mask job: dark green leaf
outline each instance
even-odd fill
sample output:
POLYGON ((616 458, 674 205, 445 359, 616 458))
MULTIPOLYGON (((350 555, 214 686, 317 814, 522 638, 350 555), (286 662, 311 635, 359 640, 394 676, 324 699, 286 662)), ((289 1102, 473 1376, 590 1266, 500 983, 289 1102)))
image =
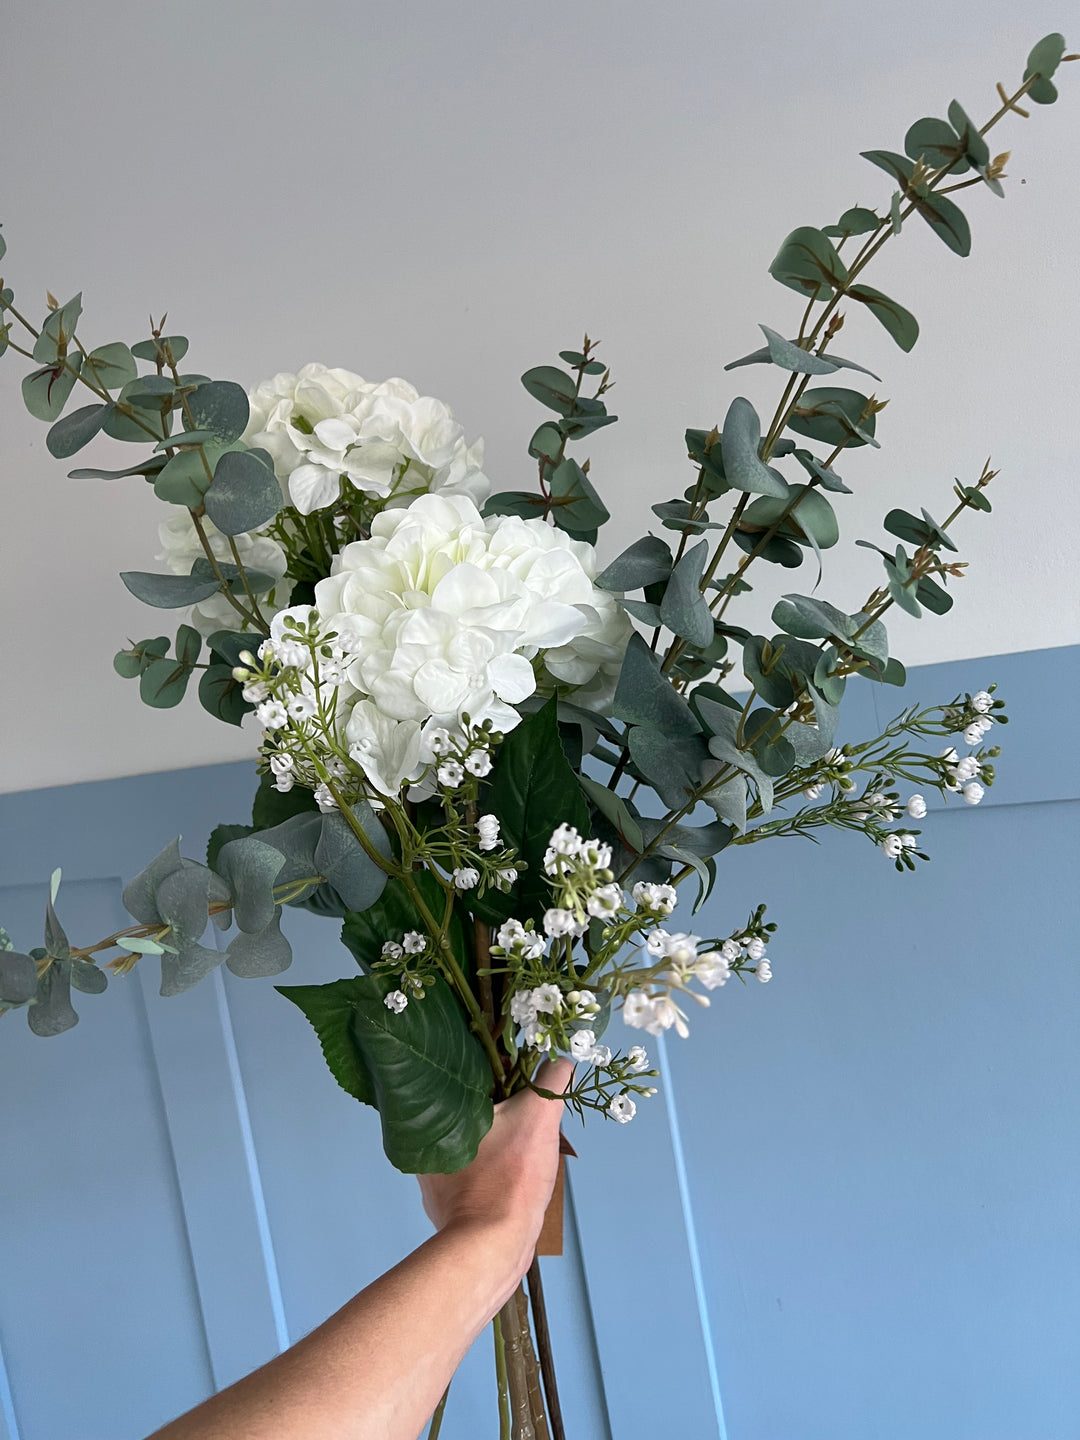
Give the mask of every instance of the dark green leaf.
POLYGON ((636 590, 648 584, 666 580, 672 571, 672 557, 670 547, 660 538, 648 535, 633 544, 605 568, 597 578, 594 584, 605 590, 621 592, 636 590))
POLYGON ((871 287, 862 284, 852 286, 848 292, 850 298, 865 304, 905 353, 910 351, 918 338, 919 330, 918 322, 913 315, 896 301, 871 287))
MULTIPOLYGON (((743 671, 756 693, 776 709, 785 709, 793 703, 795 696, 791 682, 783 672, 772 665, 766 668, 763 651, 769 643, 764 636, 752 636, 743 645, 743 671)), ((752 727, 746 726, 747 734, 753 734, 752 727)))
POLYGON ((787 568, 796 568, 803 563, 803 551, 793 541, 779 536, 772 536, 761 545, 761 536, 756 533, 750 533, 737 528, 733 536, 736 544, 747 553, 756 553, 759 558, 767 562, 779 564, 787 568))
POLYGON ((676 692, 667 677, 661 673, 659 662, 642 637, 636 631, 629 641, 612 707, 614 717, 625 722, 655 728, 673 735, 696 734, 701 728, 683 697, 676 692))
POLYGON ((124 385, 103 422, 103 432, 111 438, 128 442, 158 441, 165 437, 166 428, 163 416, 171 410, 173 402, 172 382, 156 376, 138 377, 124 385), (134 414, 125 413, 133 408, 134 414))
POLYGON ((985 140, 958 102, 954 100, 950 104, 948 111, 949 120, 957 134, 965 160, 976 170, 987 165, 990 161, 990 152, 985 140))
POLYGON ((614 792, 585 774, 581 774, 578 778, 582 788, 594 806, 612 825, 625 848, 635 854, 640 854, 645 844, 639 823, 631 813, 625 801, 614 792))
POLYGON ((79 409, 63 417, 52 426, 46 438, 46 447, 55 458, 68 458, 86 445, 100 431, 108 407, 103 404, 93 404, 79 409))
POLYGON ((554 367, 540 366, 529 370, 522 375, 521 382, 531 396, 549 408, 564 416, 569 416, 575 408, 576 383, 573 377, 554 367))
POLYGON ((842 641, 849 640, 858 627, 858 618, 846 614, 827 602, 804 596, 789 594, 776 604, 772 612, 772 620, 782 630, 796 637, 809 640, 835 637, 842 641))
POLYGON ((220 848, 213 868, 221 878, 232 898, 235 923, 246 934, 257 934, 265 930, 274 917, 277 906, 274 896, 274 885, 285 862, 284 854, 254 835, 230 840, 220 848))
POLYGON ((922 160, 934 170, 947 166, 951 167, 948 173, 957 174, 966 171, 969 167, 964 155, 965 147, 953 127, 945 121, 930 116, 915 122, 909 129, 905 137, 905 152, 914 161, 922 160))
POLYGON ((662 623, 675 634, 696 646, 705 646, 713 639, 713 619, 700 587, 704 569, 708 559, 708 545, 704 541, 686 552, 675 567, 666 588, 660 609, 662 623))
POLYGON ((538 518, 546 512, 547 502, 543 496, 530 492, 501 492, 490 497, 482 508, 482 516, 487 517, 493 515, 516 515, 526 518, 538 518))
POLYGON ((962 211, 949 199, 936 192, 928 192, 923 195, 915 194, 910 197, 918 212, 949 248, 962 257, 970 254, 971 244, 970 227, 962 211))
MULTIPOLYGON (((1029 54, 1023 78, 1025 80, 1036 74, 1048 81, 1054 75, 1064 56, 1066 42, 1062 34, 1055 32, 1046 36, 1035 45, 1029 54)), ((1027 94, 1033 99, 1032 91, 1027 94)), ((1044 101, 1036 103, 1049 103, 1044 101)))
MULTIPOLYGON (((258 787, 253 804, 252 823, 257 830, 262 831, 279 825, 297 814, 319 812, 312 791, 302 787, 296 787, 286 792, 278 791, 273 783, 274 776, 266 772, 259 777, 258 787)), ((213 644, 220 632, 210 638, 213 644)))
POLYGON ((250 835, 254 832, 254 827, 249 825, 218 824, 211 833, 208 841, 206 862, 208 867, 213 870, 217 870, 217 858, 222 848, 231 841, 250 835))
POLYGON ((914 163, 905 157, 889 151, 861 152, 861 156, 892 176, 902 188, 906 190, 907 183, 913 173, 914 163))
POLYGON ((150 478, 157 474, 165 465, 167 457, 155 454, 150 456, 145 460, 125 469, 112 471, 101 469, 77 469, 67 473, 69 479, 101 479, 110 480, 139 475, 150 478))
POLYGON ((741 748, 737 738, 741 713, 703 697, 698 701, 698 707, 711 736, 708 743, 710 751, 717 759, 747 775, 754 781, 764 814, 773 809, 774 789, 771 778, 762 768, 757 759, 749 750, 741 748))
POLYGON ((55 366, 64 361, 82 311, 81 293, 68 302, 49 313, 33 346, 32 357, 40 364, 55 366))
POLYGON ((216 593, 220 587, 216 579, 202 580, 194 576, 165 575, 146 572, 122 572, 120 577, 128 590, 143 602, 156 608, 179 608, 198 603, 216 593))
POLYGON ((161 364, 167 369, 170 362, 177 363, 184 358, 188 349, 188 339, 182 336, 163 336, 139 342, 131 347, 131 352, 136 358, 161 364))
POLYGON ((198 690, 199 701, 206 711, 224 722, 239 726, 244 715, 255 707, 242 698, 243 683, 233 678, 231 665, 211 663, 201 675, 198 690))
POLYGON ((725 417, 721 441, 724 469, 728 482, 735 488, 748 493, 782 497, 787 495, 788 487, 780 473, 765 464, 758 458, 761 439, 760 419, 751 403, 743 397, 737 397, 732 402, 725 417))
POLYGON ((549 485, 552 498, 551 517, 559 528, 575 533, 594 530, 610 518, 609 513, 582 468, 572 459, 564 459, 550 475, 549 485))
POLYGON ((651 507, 666 528, 693 534, 701 534, 708 530, 723 529, 722 525, 709 521, 704 513, 698 514, 696 518, 691 519, 693 508, 687 500, 673 500, 656 504, 651 507))
MULTIPOLYGON (((576 414, 563 419, 557 423, 561 433, 569 439, 579 439, 617 421, 617 416, 596 413, 587 415, 576 414)), ((579 400, 579 406, 583 403, 579 400)))
POLYGON ((209 518, 222 533, 233 536, 254 530, 278 514, 283 504, 281 487, 274 471, 272 458, 266 451, 259 449, 223 452, 214 469, 214 480, 202 498, 209 518))
POLYGON ((952 607, 954 602, 951 595, 931 577, 926 576, 917 583, 915 594, 918 602, 933 613, 941 615, 947 613, 952 607))
POLYGON ((408 1173, 451 1173, 470 1162, 492 1122, 491 1074, 482 1051, 447 985, 438 978, 422 1000, 413 998, 399 1016, 386 1007, 384 997, 399 986, 396 977, 373 974, 319 987, 277 987, 301 1008, 318 1033, 327 1061, 343 1089, 380 1110, 385 1154, 397 1168, 408 1173))
POLYGON ((143 703, 154 708, 173 708, 183 699, 192 671, 191 667, 178 660, 161 658, 152 660, 142 670, 140 678, 140 698, 143 703))
POLYGON ((835 226, 823 227, 823 233, 830 236, 834 235, 838 237, 868 233, 876 229, 881 222, 875 212, 862 207, 852 207, 843 213, 835 226))
POLYGON ((620 599, 619 604, 632 618, 636 619, 649 626, 656 627, 662 624, 661 610, 658 605, 649 602, 620 599))
POLYGON ((805 295, 827 297, 848 279, 847 269, 831 242, 823 232, 812 227, 799 227, 787 236, 769 269, 769 273, 781 283, 805 295))
POLYGON ((866 412, 869 398, 851 389, 819 386, 807 389, 793 409, 786 428, 833 447, 844 443, 850 449, 866 443, 875 446, 876 414, 866 412))
POLYGON ((740 833, 744 833, 746 828, 746 808, 747 790, 745 777, 740 774, 729 779, 718 787, 703 794, 701 798, 719 817, 740 833))
POLYGON ((551 890, 543 875, 542 861, 552 833, 563 822, 586 832, 589 813, 574 772, 565 757, 559 737, 556 702, 553 698, 509 733, 498 750, 484 802, 500 820, 505 843, 514 848, 526 865, 513 896, 486 896, 494 909, 523 916, 540 914, 550 906, 551 890))
POLYGON ((187 398, 187 419, 190 429, 211 431, 220 445, 227 446, 239 439, 246 428, 249 416, 249 406, 246 393, 240 385, 229 381, 212 381, 198 386, 187 398))
POLYGON ((207 474, 207 468, 213 464, 212 455, 221 452, 209 451, 205 456, 197 449, 179 451, 169 459, 156 476, 154 482, 155 495, 166 503, 179 505, 195 510, 202 502, 211 485, 211 479, 207 474))
POLYGON ((784 501, 762 497, 752 502, 744 512, 740 525, 741 529, 751 534, 767 530, 778 524, 778 535, 806 544, 811 536, 821 549, 830 548, 839 540, 839 528, 835 513, 827 499, 817 491, 806 485, 793 485, 784 501), (784 514, 794 504, 791 514, 784 514))
POLYGON ((692 798, 694 793, 719 767, 710 755, 703 737, 699 735, 673 737, 649 727, 633 726, 628 731, 627 738, 630 754, 637 768, 641 772, 669 810, 682 810, 692 798))

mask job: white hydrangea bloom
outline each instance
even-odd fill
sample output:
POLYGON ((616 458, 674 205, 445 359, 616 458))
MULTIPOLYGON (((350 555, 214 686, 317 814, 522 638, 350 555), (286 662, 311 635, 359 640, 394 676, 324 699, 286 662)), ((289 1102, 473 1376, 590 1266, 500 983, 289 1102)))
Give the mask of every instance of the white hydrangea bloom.
POLYGON ((328 507, 339 498, 343 476, 357 488, 393 507, 407 506, 417 495, 429 492, 464 496, 481 506, 492 489, 483 471, 483 441, 466 446, 463 429, 443 402, 421 394, 400 377, 374 383, 346 370, 308 363, 297 374, 281 373, 257 386, 249 395, 250 419, 243 438, 247 444, 269 451, 285 500, 304 515, 328 507))
POLYGON ((595 587, 596 559, 593 548, 540 521, 497 515, 484 520, 468 497, 428 494, 405 509, 386 510, 373 518, 371 538, 347 545, 333 561, 333 573, 315 586, 315 604, 325 628, 338 632, 348 659, 348 684, 339 695, 343 708, 368 698, 386 720, 410 727, 408 743, 395 746, 396 763, 390 764, 370 719, 364 722, 372 780, 387 793, 419 775, 436 756, 434 741, 444 744, 444 732, 462 734, 462 715, 467 713, 474 727, 486 720, 505 734, 520 722, 516 706, 553 680, 585 688, 581 700, 611 689, 630 634, 630 623, 611 596, 595 587), (410 769, 402 766, 419 731, 419 758, 410 769))
MULTIPOLYGON (((284 578, 288 559, 277 541, 258 531, 232 536, 244 570, 273 576, 276 583, 270 590, 257 596, 261 614, 268 621, 288 604, 294 581, 284 578)), ((165 563, 172 574, 189 576, 194 561, 206 556, 189 509, 170 505, 166 518, 158 524, 158 536, 162 549, 154 558, 165 563)), ((236 631, 244 628, 244 623, 236 610, 223 594, 216 594, 192 607, 187 620, 205 639, 218 630, 236 631)), ((212 552, 219 562, 232 565, 236 563, 227 537, 204 516, 201 522, 212 552)))

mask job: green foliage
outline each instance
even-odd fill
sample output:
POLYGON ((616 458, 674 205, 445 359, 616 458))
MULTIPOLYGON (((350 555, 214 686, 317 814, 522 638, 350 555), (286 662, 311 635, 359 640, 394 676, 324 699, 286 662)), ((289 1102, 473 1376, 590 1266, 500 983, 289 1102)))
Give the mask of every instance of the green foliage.
POLYGON ((732 487, 748 493, 785 497, 788 493, 788 487, 782 476, 760 460, 761 429, 760 420, 752 404, 743 397, 737 397, 730 405, 725 418, 721 441, 725 476, 732 487))
POLYGON ((661 671, 659 662, 641 636, 635 632, 629 640, 612 707, 614 716, 630 725, 641 725, 663 731, 673 736, 695 734, 701 727, 687 703, 661 671))
POLYGON ((459 1006, 445 982, 437 979, 421 999, 412 998, 402 1014, 394 1014, 384 1003, 386 995, 398 987, 395 977, 371 974, 322 986, 276 987, 300 1008, 316 1031, 330 1070, 344 1090, 380 1111, 385 1152, 393 1165, 407 1173, 451 1173, 468 1165, 492 1122, 491 1072, 459 1006))
POLYGON ((230 941, 225 954, 226 967, 239 978, 262 978, 282 973, 290 966, 293 958, 291 946, 280 930, 281 907, 279 905, 263 929, 253 933, 241 932, 230 941))
POLYGON ((226 535, 235 535, 255 530, 278 514, 283 504, 281 488, 274 471, 272 458, 266 451, 258 449, 224 451, 214 468, 213 481, 202 497, 207 514, 215 526, 226 535))
POLYGON ((220 589, 217 579, 203 580, 194 575, 188 576, 166 575, 147 572, 121 572, 120 577, 126 587, 136 598, 153 607, 167 609, 183 608, 209 598, 220 589))
POLYGON ((903 351, 908 352, 913 348, 919 333, 918 322, 912 314, 897 302, 870 286, 860 284, 851 286, 847 293, 853 299, 865 304, 869 310, 882 324, 903 351))
POLYGON ((69 961, 52 963, 38 981, 35 996, 26 1014, 31 1032, 41 1037, 50 1037, 64 1032, 74 1027, 80 1020, 72 1005, 70 997, 71 979, 69 961))
POLYGON ((1064 57, 1065 41, 1061 34, 1055 32, 1043 38, 1030 52, 1023 77, 1025 81, 1032 77, 1038 77, 1027 91, 1027 97, 1037 104, 1051 104, 1057 99, 1058 92, 1051 79, 1064 57))
MULTIPOLYGON (((363 911, 378 899, 386 883, 386 872, 370 857, 354 834, 344 815, 337 810, 323 815, 321 829, 314 856, 316 867, 347 911, 363 911)), ((360 800, 351 807, 351 814, 366 837, 371 848, 387 862, 392 854, 388 834, 366 801, 360 800)))
POLYGON ((644 849, 644 841, 640 825, 625 801, 612 790, 583 773, 578 776, 579 783, 593 806, 610 823, 623 846, 630 852, 639 853, 644 849))
POLYGON ((51 428, 46 438, 46 447, 55 458, 68 458, 86 445, 101 430, 108 408, 105 404, 98 403, 83 407, 58 420, 51 428))
POLYGON ((666 581, 672 572, 672 556, 670 548, 661 538, 647 535, 633 544, 606 567, 597 578, 595 583, 600 588, 611 591, 622 592, 638 589, 653 583, 666 581))
MULTIPOLYGON (((295 815, 303 813, 318 813, 318 807, 311 791, 303 787, 296 787, 286 792, 278 791, 273 782, 274 777, 267 772, 259 776, 258 787, 253 804, 252 823, 257 830, 264 830, 278 825, 295 815)), ((220 632, 211 637, 211 643, 215 643, 220 632)))
POLYGON ((212 381, 201 385, 187 397, 187 419, 192 429, 211 432, 217 444, 227 446, 238 440, 245 430, 249 416, 249 404, 244 388, 232 381, 212 381))
POLYGON ((31 957, 13 950, 9 945, 0 951, 0 1005, 7 1007, 21 1006, 32 1000, 37 992, 38 984, 37 967, 31 957))
POLYGON ((708 559, 708 544, 703 541, 686 552, 675 566, 664 592, 660 613, 661 622, 675 634, 696 646, 707 646, 713 638, 713 619, 707 602, 700 587, 705 566, 708 559))
POLYGON ((508 734, 499 748, 482 804, 499 818, 504 842, 513 847, 524 864, 517 867, 522 871, 513 896, 489 891, 484 897, 489 915, 506 917, 512 913, 519 918, 540 914, 549 907, 551 890, 543 875, 542 862, 553 829, 562 822, 586 832, 589 815, 578 780, 563 751, 557 723, 557 703, 553 698, 508 734))
POLYGON ((157 336, 150 339, 139 342, 131 347, 131 352, 135 358, 162 365, 166 369, 170 363, 179 363, 187 353, 189 346, 187 338, 180 336, 157 336))
POLYGON ((35 370, 22 381, 22 393, 25 406, 31 415, 38 419, 53 422, 60 416, 75 384, 81 367, 82 357, 77 352, 64 361, 35 370))
POLYGON ((782 284, 810 297, 826 298, 847 281, 848 274, 847 268, 830 240, 823 232, 812 227, 799 227, 787 236, 769 269, 769 273, 782 284))
POLYGON ((83 376, 104 390, 119 390, 137 376, 137 367, 133 353, 126 345, 120 342, 114 342, 97 348, 90 352, 84 363, 83 376))
POLYGON ((831 548, 839 540, 839 525, 834 511, 828 500, 817 491, 805 485, 794 485, 790 489, 789 495, 781 500, 762 497, 752 502, 745 510, 740 526, 746 532, 764 531, 775 525, 779 526, 777 533, 780 537, 789 538, 801 544, 812 543, 821 549, 831 548), (792 506, 791 514, 784 514, 792 506))
POLYGON ((575 408, 576 394, 576 383, 573 377, 555 367, 549 366, 538 366, 522 374, 521 382, 530 395, 548 408, 563 416, 569 416, 575 408))
POLYGON ((564 459, 550 475, 551 516, 558 527, 578 537, 595 541, 597 528, 611 517, 581 466, 571 459, 564 459))
POLYGON ((819 386, 806 389, 793 408, 786 428, 831 447, 842 445, 850 449, 866 444, 879 448, 875 437, 876 415, 869 410, 869 398, 851 389, 819 386))

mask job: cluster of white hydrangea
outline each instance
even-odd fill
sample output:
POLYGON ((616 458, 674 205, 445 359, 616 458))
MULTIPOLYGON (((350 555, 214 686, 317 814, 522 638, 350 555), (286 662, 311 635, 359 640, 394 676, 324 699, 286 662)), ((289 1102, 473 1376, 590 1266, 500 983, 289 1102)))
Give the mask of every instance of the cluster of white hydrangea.
POLYGON ((483 440, 467 447, 462 427, 442 401, 421 394, 408 382, 397 377, 373 383, 350 371, 312 363, 295 374, 281 373, 255 387, 249 395, 250 417, 243 438, 247 444, 269 452, 286 502, 305 515, 331 506, 341 497, 343 481, 389 508, 405 506, 420 493, 463 494, 479 506, 489 497, 491 486, 483 471, 483 440))

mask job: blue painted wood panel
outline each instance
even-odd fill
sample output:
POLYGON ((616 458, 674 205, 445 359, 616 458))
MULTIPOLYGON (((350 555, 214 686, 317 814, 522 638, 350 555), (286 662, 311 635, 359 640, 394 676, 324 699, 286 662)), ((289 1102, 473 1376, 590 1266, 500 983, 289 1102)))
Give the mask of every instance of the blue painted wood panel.
MULTIPOLYGON (((714 899, 693 926, 704 933, 731 928, 762 898, 779 924, 770 986, 729 984, 660 1055, 664 1089, 629 1128, 591 1124, 570 1167, 567 1256, 544 1263, 572 1440, 678 1433, 727 1440, 1057 1440, 1075 1434, 1080 1405, 1080 1193, 1076 872, 1078 775, 1075 749, 1043 728, 1080 711, 1078 651, 1056 650, 923 669, 904 692, 852 683, 848 733, 857 734, 919 698, 926 704, 998 678, 1012 714, 996 786, 978 810, 954 804, 923 821, 934 862, 904 877, 853 836, 728 852, 714 899)), ((15 1014, 0 1026, 0 1440, 135 1440, 305 1333, 428 1233, 414 1183, 385 1164, 375 1116, 335 1088, 304 1019, 265 983, 220 976, 178 999, 160 1000, 152 962, 101 997, 77 997, 84 1020, 72 1034, 41 1042, 15 1014)), ((0 797, 0 917, 23 947, 37 943, 48 873, 64 866, 61 914, 80 941, 124 924, 119 885, 178 832, 195 858, 216 821, 246 819, 253 784, 250 766, 230 765, 0 797)), ((454 1385, 445 1440, 495 1440, 489 1338, 482 1336, 454 1385)), ((290 911, 295 984, 351 973, 333 922, 290 911)))

